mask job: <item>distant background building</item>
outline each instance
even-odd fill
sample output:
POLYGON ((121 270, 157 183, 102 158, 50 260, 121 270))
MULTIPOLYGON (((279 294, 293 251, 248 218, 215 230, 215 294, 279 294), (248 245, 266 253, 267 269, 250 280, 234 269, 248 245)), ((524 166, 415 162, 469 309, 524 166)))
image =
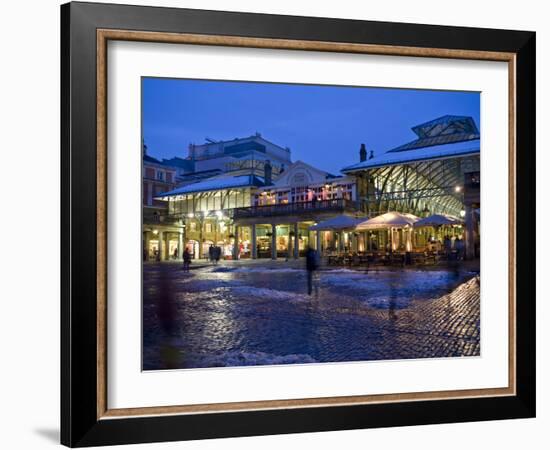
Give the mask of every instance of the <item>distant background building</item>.
POLYGON ((166 202, 159 200, 158 196, 164 192, 171 190, 176 186, 177 168, 160 161, 147 154, 147 146, 143 143, 142 190, 142 201, 143 207, 142 211, 143 233, 143 260, 164 260, 174 256, 177 249, 182 248, 183 231, 182 222, 168 215, 168 206, 166 202))

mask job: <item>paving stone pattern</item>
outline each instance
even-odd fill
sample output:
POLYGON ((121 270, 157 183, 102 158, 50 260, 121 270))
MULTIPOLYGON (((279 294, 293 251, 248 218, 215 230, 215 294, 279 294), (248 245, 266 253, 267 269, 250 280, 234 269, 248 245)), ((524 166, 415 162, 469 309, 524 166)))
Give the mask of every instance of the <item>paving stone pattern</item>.
POLYGON ((185 274, 177 264, 149 264, 144 266, 143 310, 143 369, 185 368, 382 360, 476 356, 480 355, 480 299, 479 276, 474 272, 454 268, 428 271, 416 270, 375 271, 365 272, 342 269, 320 271, 315 274, 315 289, 311 296, 307 295, 306 270, 284 266, 228 266, 206 267, 185 274))

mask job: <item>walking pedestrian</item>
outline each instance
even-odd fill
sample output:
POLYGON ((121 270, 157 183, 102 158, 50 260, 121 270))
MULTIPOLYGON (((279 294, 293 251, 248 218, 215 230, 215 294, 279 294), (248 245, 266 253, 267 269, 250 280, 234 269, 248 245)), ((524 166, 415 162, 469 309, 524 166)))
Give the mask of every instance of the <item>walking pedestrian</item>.
POLYGON ((312 247, 308 247, 306 254, 306 263, 307 275, 308 291, 308 295, 312 295, 313 285, 313 274, 315 270, 317 270, 318 266, 317 253, 312 247))
POLYGON ((189 251, 187 247, 186 247, 183 253, 183 268, 184 272, 189 272, 189 268, 191 261, 191 256, 189 251))
POLYGON ((208 251, 208 258, 210 262, 214 262, 214 246, 211 244, 208 251))

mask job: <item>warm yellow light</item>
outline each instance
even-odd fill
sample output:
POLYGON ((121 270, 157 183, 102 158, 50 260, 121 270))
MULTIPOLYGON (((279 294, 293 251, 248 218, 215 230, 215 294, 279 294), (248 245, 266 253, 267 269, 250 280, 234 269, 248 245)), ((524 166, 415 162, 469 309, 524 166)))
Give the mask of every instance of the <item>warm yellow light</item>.
POLYGON ((461 190, 461 186, 455 186, 455 192, 460 192, 461 190))
POLYGON ((156 235, 158 235, 158 230, 153 230, 153 234, 156 235))
POLYGON ((463 217, 465 217, 466 212, 464 211, 466 210, 461 210, 460 212, 460 216, 463 217))

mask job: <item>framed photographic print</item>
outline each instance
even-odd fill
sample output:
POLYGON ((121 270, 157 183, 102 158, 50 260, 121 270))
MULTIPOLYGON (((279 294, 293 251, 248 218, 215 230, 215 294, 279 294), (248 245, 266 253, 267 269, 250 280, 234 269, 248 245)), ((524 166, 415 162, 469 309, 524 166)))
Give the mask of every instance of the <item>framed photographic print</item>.
POLYGON ((535 283, 534 276, 535 158, 535 33, 529 32, 85 3, 62 5, 62 329, 62 443, 70 447, 531 417, 535 415, 535 283))

